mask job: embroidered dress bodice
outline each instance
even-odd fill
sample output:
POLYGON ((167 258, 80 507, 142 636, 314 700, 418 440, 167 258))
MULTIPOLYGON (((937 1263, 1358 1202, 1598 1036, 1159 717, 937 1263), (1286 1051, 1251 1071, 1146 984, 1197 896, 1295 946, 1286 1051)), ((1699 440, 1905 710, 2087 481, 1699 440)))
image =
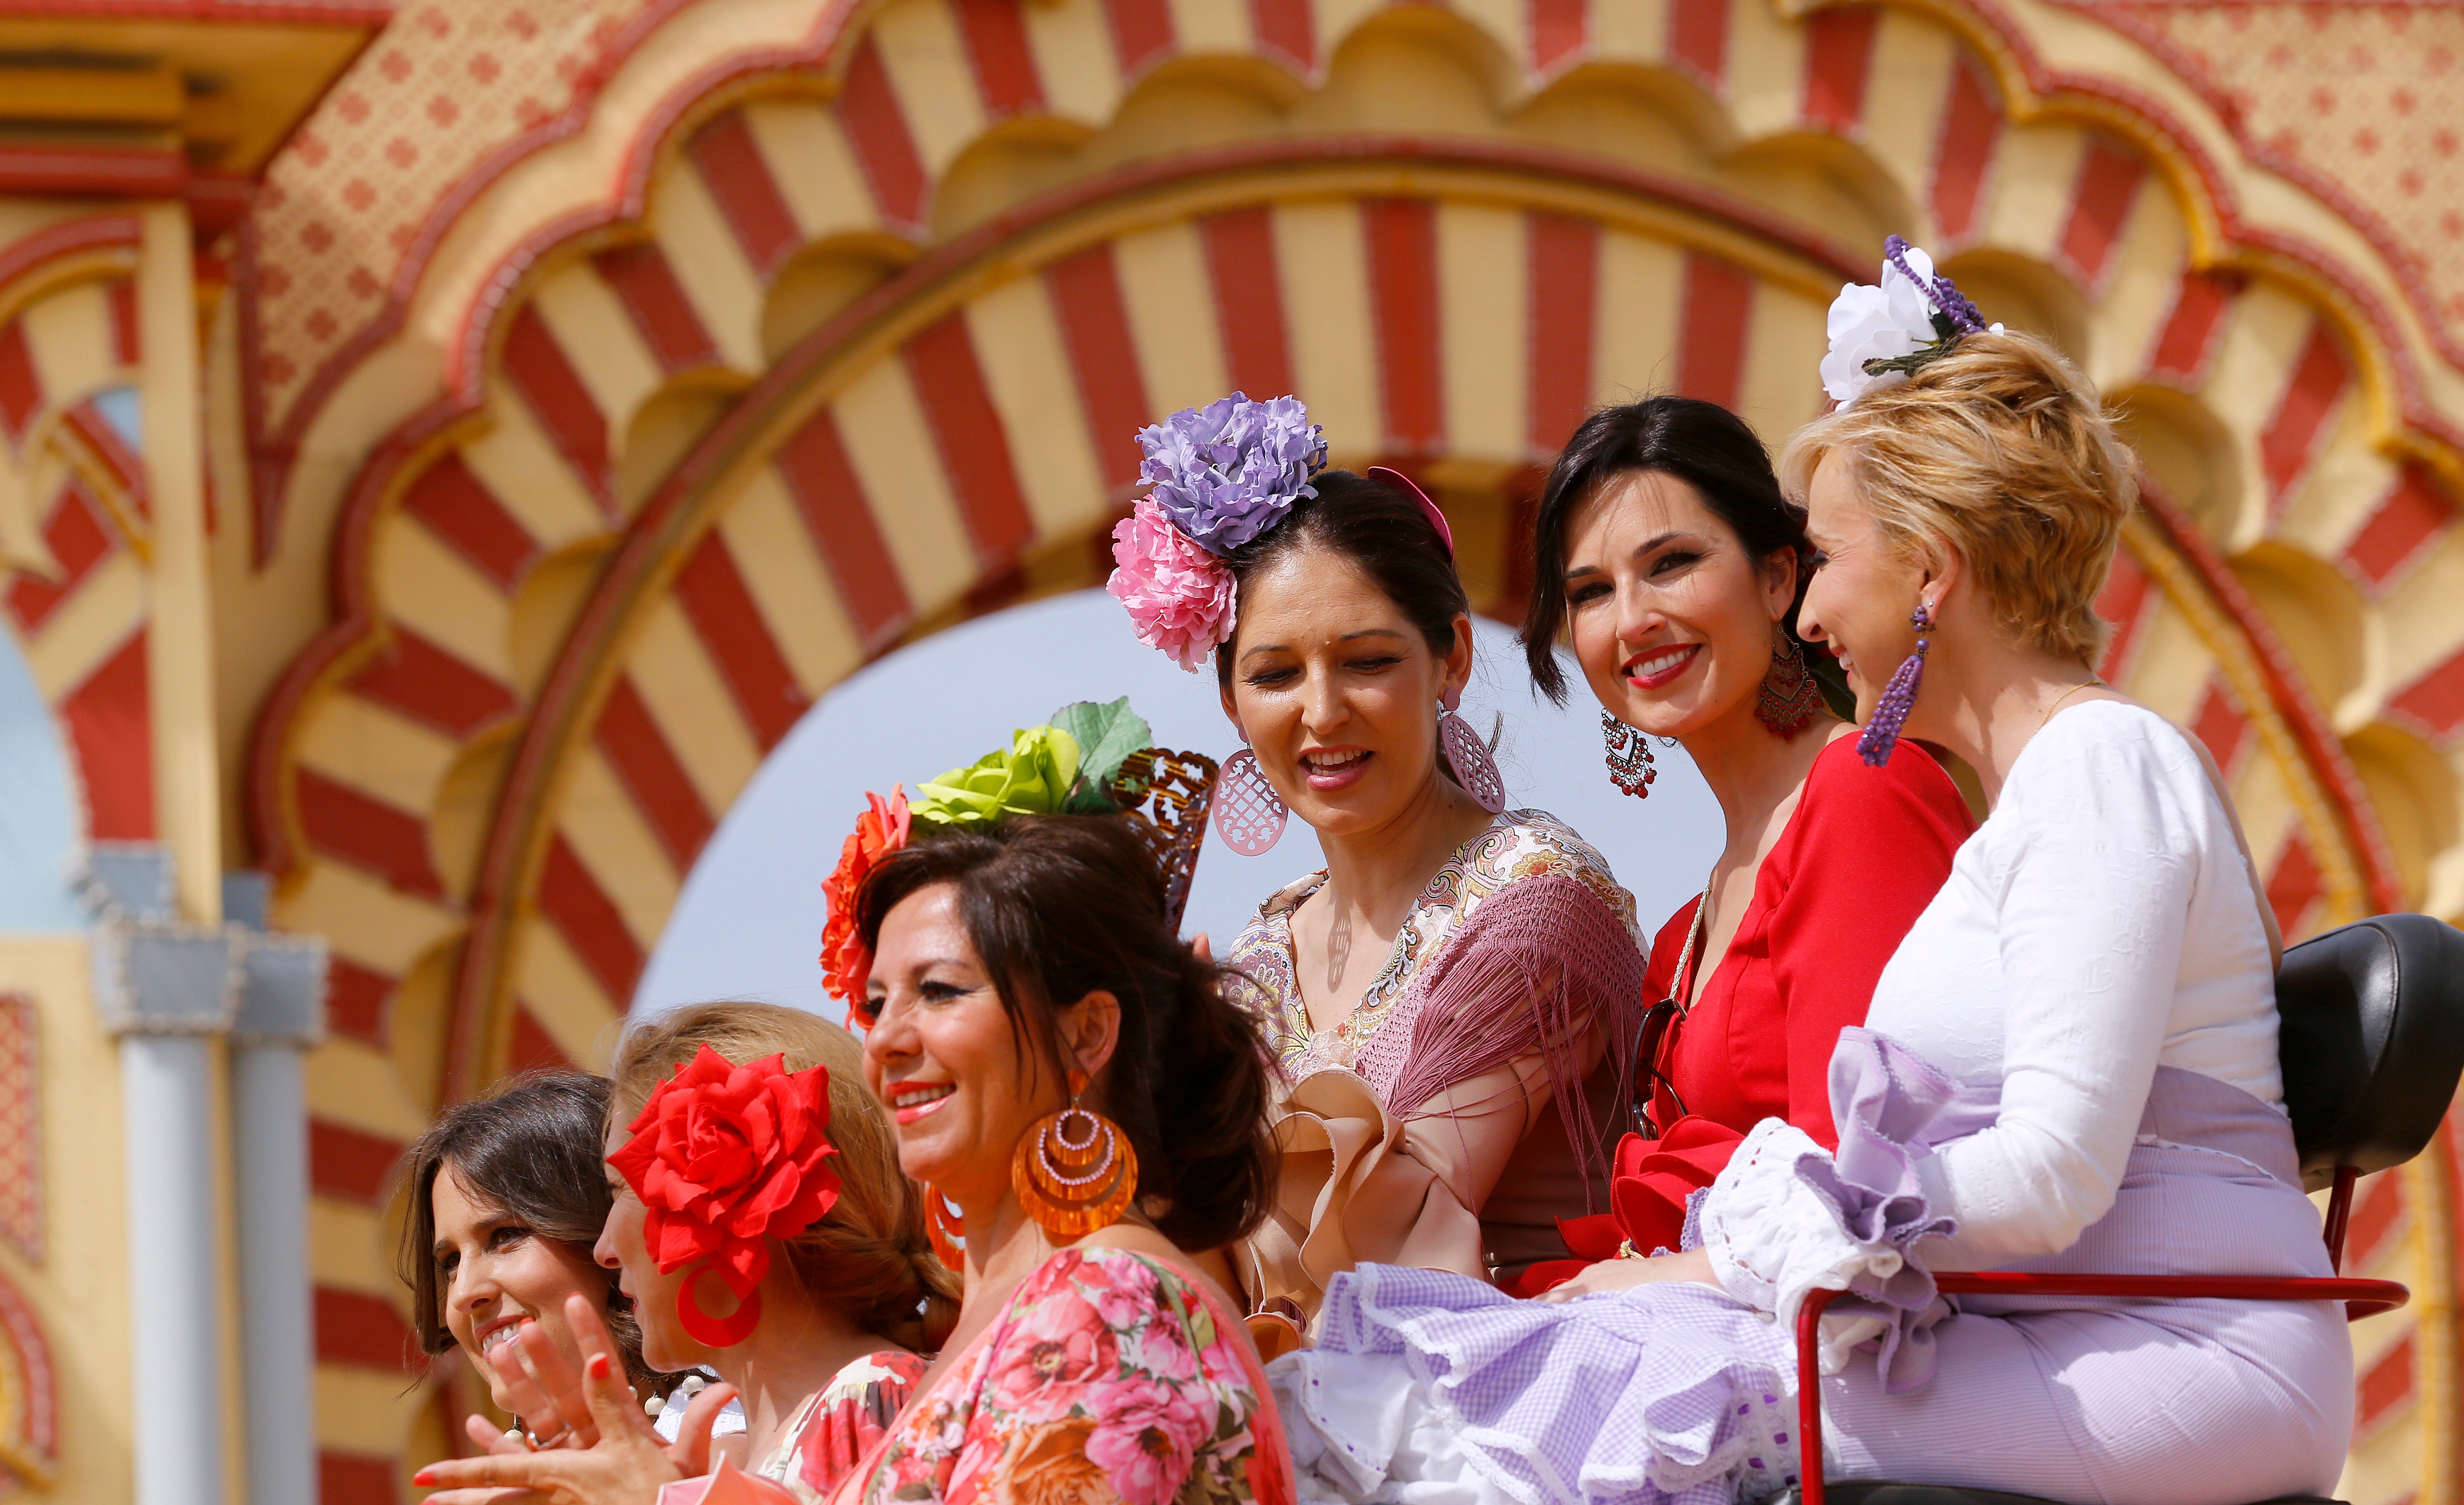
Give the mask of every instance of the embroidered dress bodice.
POLYGON ((1297 977, 1290 918, 1328 880, 1325 869, 1307 875, 1271 895, 1235 941, 1226 963, 1254 980, 1268 1042, 1287 1080, 1297 1081, 1321 1069, 1356 1070, 1362 1053, 1417 976, 1487 898, 1517 880, 1555 875, 1580 881, 1613 910, 1630 937, 1639 940, 1633 897, 1616 882, 1605 857, 1571 829, 1544 810, 1507 809, 1450 857, 1424 888, 1390 950, 1387 961, 1349 1017, 1323 1031, 1312 1028, 1297 977))
POLYGON ((1188 1273, 1150 1255, 1113 1248, 1079 1246, 1059 1250, 1019 1286, 995 1322, 897 1418, 832 1496, 838 1505, 1292 1505, 1287 1444, 1246 1334, 1188 1273))

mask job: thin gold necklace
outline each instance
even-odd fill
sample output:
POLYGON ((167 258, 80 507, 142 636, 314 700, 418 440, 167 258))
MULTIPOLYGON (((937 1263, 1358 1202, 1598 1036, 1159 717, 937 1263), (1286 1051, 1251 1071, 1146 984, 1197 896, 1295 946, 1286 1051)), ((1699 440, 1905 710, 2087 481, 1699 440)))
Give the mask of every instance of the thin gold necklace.
POLYGON ((2049 723, 2051 716, 2072 696, 2083 690, 2093 687, 2109 687, 2098 676, 2092 675, 2089 679, 2067 689, 2049 705, 2040 717, 2040 728, 2049 723))

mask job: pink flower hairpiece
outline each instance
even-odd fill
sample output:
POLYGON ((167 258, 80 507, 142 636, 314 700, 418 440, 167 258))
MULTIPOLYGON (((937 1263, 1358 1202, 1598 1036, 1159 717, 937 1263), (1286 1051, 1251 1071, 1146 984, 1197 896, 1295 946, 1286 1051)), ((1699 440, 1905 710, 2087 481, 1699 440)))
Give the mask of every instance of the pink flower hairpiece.
POLYGON ((1139 641, 1163 652, 1192 673, 1201 669, 1207 656, 1230 635, 1237 591, 1232 571, 1221 560, 1181 533, 1151 497, 1138 498, 1130 517, 1112 529, 1114 564, 1106 588, 1125 605, 1139 641))

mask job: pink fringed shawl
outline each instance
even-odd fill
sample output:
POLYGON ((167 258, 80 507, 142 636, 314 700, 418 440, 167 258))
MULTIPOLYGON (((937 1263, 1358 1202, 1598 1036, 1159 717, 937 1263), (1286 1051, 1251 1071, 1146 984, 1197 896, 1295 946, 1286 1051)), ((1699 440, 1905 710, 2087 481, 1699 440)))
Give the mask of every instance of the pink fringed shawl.
POLYGON ((1513 882, 1484 899, 1408 987, 1393 1012, 1363 1049, 1355 1067, 1391 1112, 1407 1122, 1421 1116, 1416 1110, 1447 1089, 1520 1059, 1541 1057, 1568 1136, 1588 1181, 1595 1169, 1605 1176, 1609 1153, 1598 1126, 1582 1122, 1588 1044, 1595 1039, 1631 1040, 1639 1023, 1646 961, 1611 908, 1578 879, 1544 874, 1513 882))

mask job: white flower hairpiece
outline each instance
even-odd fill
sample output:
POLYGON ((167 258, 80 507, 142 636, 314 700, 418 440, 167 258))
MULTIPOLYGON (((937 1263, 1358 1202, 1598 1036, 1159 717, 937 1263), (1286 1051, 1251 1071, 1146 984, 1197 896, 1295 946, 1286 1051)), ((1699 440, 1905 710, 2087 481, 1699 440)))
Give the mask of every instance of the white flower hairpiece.
POLYGON ((2002 332, 2003 324, 1987 325, 1973 304, 1962 295, 1948 277, 1938 276, 1927 254, 1894 234, 1888 238, 1879 285, 1845 284, 1826 316, 1829 349, 1818 369, 1827 394, 1842 408, 1852 404, 1869 388, 1901 381, 1919 366, 1947 352, 1967 333, 2002 332))

